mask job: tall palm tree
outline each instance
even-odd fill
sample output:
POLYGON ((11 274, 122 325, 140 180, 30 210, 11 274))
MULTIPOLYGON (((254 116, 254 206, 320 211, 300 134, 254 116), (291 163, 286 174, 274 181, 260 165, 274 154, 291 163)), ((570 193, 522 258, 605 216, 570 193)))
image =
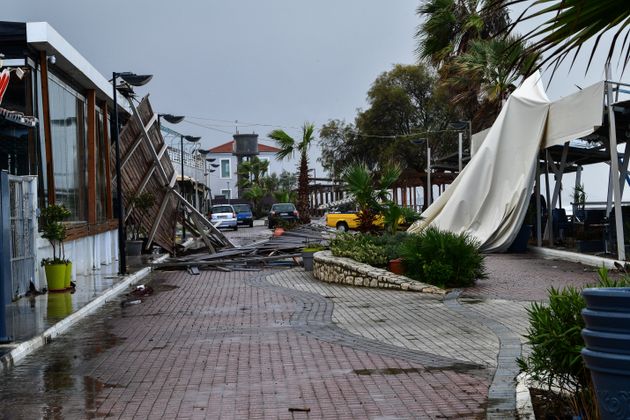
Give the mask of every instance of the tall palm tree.
POLYGON ((352 193, 359 208, 359 212, 358 216, 359 222, 358 230, 366 232, 374 229, 374 222, 377 216, 382 209, 382 203, 389 199, 389 189, 394 182, 399 178, 402 171, 399 165, 395 164, 390 164, 386 165, 382 168, 378 177, 374 177, 366 163, 356 163, 349 166, 344 173, 343 178, 347 186, 348 190, 352 193))
MULTIPOLYGON (((573 52, 572 65, 578 55, 583 44, 587 41, 594 38, 595 42, 591 50, 587 68, 591 65, 593 57, 600 44, 601 36, 606 32, 615 31, 606 55, 609 63, 615 54, 616 47, 620 45, 619 57, 624 63, 624 70, 630 58, 630 3, 626 0, 537 0, 525 10, 521 16, 515 21, 513 27, 524 21, 544 16, 548 19, 541 25, 524 35, 524 39, 533 41, 530 50, 543 54, 545 58, 534 69, 547 65, 553 65, 554 69, 573 52)), ((523 2, 526 0, 512 0, 514 4, 523 2)))
POLYGON ((296 151, 300 154, 299 172, 298 179, 298 195, 296 204, 300 217, 300 222, 305 223, 310 223, 309 205, 308 168, 308 150, 314 139, 314 132, 315 128, 314 124, 306 122, 302 128, 302 139, 299 143, 281 129, 277 129, 268 134, 268 137, 275 141, 281 150, 276 153, 276 157, 281 160, 294 155, 296 151))
POLYGON ((464 76, 454 63, 457 58, 467 53, 479 40, 489 40, 506 29, 510 22, 505 0, 429 0, 418 6, 417 13, 424 21, 419 26, 416 35, 418 42, 417 52, 420 59, 428 61, 436 66, 440 80, 440 92, 448 97, 456 98, 456 108, 462 119, 472 120, 474 129, 485 128, 486 119, 493 120, 497 112, 480 120, 477 112, 480 108, 481 81, 469 73, 464 76), (469 78, 466 83, 456 83, 463 77, 469 78))
MULTIPOLYGON (((452 64, 454 71, 447 82, 464 90, 474 79, 478 84, 477 100, 479 103, 474 118, 481 125, 490 125, 499 113, 503 103, 516 87, 518 79, 528 74, 529 69, 535 64, 538 58, 538 54, 527 50, 522 39, 515 36, 509 36, 483 40, 479 39, 471 42, 468 51, 453 59, 452 64), (518 61, 519 65, 515 65, 518 61)), ((456 104, 460 98, 457 94, 453 99, 456 104)))

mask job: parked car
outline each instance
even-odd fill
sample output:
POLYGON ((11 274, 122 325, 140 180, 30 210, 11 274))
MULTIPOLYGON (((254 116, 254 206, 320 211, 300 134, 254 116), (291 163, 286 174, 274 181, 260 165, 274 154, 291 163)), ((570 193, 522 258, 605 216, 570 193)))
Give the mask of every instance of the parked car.
POLYGON ((232 205, 227 205, 223 204, 221 205, 216 205, 212 206, 210 210, 211 216, 211 222, 216 226, 220 228, 231 228, 234 230, 238 230, 237 216, 236 212, 232 205))
POLYGON ((292 203, 277 203, 272 205, 271 209, 268 216, 268 227, 273 230, 280 221, 284 222, 293 223, 297 222, 299 218, 299 214, 294 204, 292 203))
POLYGON ((232 206, 237 214, 237 224, 244 224, 250 226, 248 227, 253 227, 253 214, 251 209, 248 204, 233 204, 232 206))

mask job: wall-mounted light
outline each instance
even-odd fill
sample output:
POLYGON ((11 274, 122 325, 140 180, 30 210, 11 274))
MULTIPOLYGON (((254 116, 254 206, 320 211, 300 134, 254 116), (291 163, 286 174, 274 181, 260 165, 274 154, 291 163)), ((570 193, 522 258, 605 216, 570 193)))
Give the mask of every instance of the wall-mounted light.
POLYGON ((47 56, 47 59, 49 63, 53 65, 56 64, 56 56, 54 55, 51 55, 47 56))

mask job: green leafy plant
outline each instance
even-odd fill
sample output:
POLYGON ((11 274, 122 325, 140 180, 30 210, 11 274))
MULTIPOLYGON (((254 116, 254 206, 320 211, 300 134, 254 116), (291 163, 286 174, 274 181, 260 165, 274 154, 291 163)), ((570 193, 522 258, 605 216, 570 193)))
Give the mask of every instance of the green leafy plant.
POLYGON ((394 235, 398 230, 400 222, 403 220, 403 213, 402 208, 393 202, 389 202, 387 205, 382 207, 382 212, 384 219, 384 227, 386 232, 392 235, 394 235))
POLYGON ((410 235, 405 232, 398 232, 392 235, 392 234, 385 233, 381 235, 370 235, 369 237, 372 243, 377 246, 381 248, 385 254, 388 260, 396 259, 400 257, 400 248, 402 244, 407 238, 410 235))
POLYGON ((394 182, 398 179, 402 171, 400 166, 396 164, 392 164, 384 165, 381 169, 378 177, 374 177, 371 171, 365 163, 358 163, 348 167, 343 174, 343 178, 349 190, 354 196, 356 202, 359 208, 359 212, 357 216, 359 220, 359 224, 358 229, 363 232, 367 232, 375 230, 374 222, 382 208, 381 203, 389 199, 389 189, 394 182))
POLYGON ((403 223, 404 226, 408 226, 414 223, 415 221, 422 220, 422 215, 411 208, 407 207, 401 207, 402 216, 404 220, 403 223))
POLYGON ((330 248, 334 256, 351 258, 356 261, 378 267, 385 267, 388 261, 388 258, 383 247, 375 244, 372 239, 372 235, 366 234, 359 234, 341 233, 330 241, 330 248))
POLYGON ((63 205, 50 204, 41 211, 40 227, 42 228, 42 237, 49 241, 53 250, 53 258, 46 258, 42 260, 42 265, 61 264, 67 263, 65 256, 64 242, 66 237, 66 228, 62 221, 70 216, 71 212, 63 205))
POLYGON ((146 231, 144 230, 143 225, 148 216, 148 211, 155 205, 155 198, 153 194, 149 192, 144 192, 132 197, 127 200, 128 204, 133 212, 127 220, 127 226, 131 234, 131 240, 141 240, 143 235, 146 235, 146 231))
MULTIPOLYGON (((562 394, 571 395, 569 407, 564 404, 564 410, 573 409, 573 414, 593 417, 596 413, 590 374, 584 363, 580 351, 585 346, 580 333, 585 326, 581 313, 586 305, 579 288, 568 287, 561 290, 550 288, 548 292, 549 304, 535 303, 527 310, 530 324, 525 336, 533 351, 526 357, 517 359, 520 370, 528 374, 533 381, 547 390, 550 396, 556 395, 555 406, 562 406, 562 394), (561 393, 553 392, 552 389, 559 389, 561 393)), ((600 279, 595 287, 629 287, 630 277, 626 276, 619 279, 611 279, 606 268, 600 268, 598 274, 600 279)))
POLYGON ((408 276, 421 281, 441 287, 465 287, 472 286, 477 278, 485 278, 484 257, 479 250, 479 244, 467 234, 456 234, 430 227, 415 235, 409 235, 400 248, 400 254, 408 276))

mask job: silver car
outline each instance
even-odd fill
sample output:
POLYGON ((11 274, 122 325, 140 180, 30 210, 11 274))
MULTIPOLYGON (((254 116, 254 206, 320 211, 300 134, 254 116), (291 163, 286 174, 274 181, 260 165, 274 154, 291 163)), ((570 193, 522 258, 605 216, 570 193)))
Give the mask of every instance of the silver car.
POLYGON ((221 228, 231 228, 234 230, 238 230, 237 218, 237 214, 233 207, 230 205, 221 204, 223 205, 216 205, 212 206, 210 210, 211 216, 211 221, 214 226, 221 228))

